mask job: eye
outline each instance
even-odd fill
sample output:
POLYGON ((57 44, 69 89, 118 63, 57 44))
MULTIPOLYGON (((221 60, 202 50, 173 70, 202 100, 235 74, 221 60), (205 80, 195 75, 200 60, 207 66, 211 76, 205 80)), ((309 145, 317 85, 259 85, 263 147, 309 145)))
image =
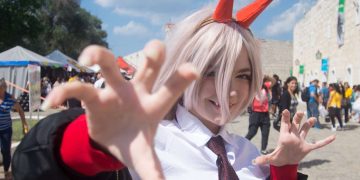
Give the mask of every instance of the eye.
POLYGON ((210 71, 210 72, 205 73, 205 77, 214 77, 215 76, 215 72, 214 71, 210 71))
POLYGON ((236 78, 241 79, 242 79, 246 80, 251 81, 252 79, 251 75, 247 74, 240 74, 236 76, 236 78))

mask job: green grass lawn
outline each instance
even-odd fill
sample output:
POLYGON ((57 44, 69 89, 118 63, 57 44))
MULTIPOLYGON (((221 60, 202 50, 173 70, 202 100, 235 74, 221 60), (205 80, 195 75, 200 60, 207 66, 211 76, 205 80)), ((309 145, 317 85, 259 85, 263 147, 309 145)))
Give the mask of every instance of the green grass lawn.
MULTIPOLYGON (((23 133, 21 120, 19 119, 13 119, 13 126, 12 124, 13 130, 12 141, 20 141, 23 137, 23 133)), ((29 129, 30 129, 38 122, 40 121, 36 120, 27 120, 28 126, 29 124, 29 129)))

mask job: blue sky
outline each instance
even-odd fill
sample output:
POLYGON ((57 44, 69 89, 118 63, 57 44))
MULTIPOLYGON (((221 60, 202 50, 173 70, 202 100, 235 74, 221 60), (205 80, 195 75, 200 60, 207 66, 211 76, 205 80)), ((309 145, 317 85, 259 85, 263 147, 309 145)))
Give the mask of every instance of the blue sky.
MULTIPOLYGON (((164 35, 164 24, 170 21, 175 22, 198 9, 210 3, 216 3, 218 0, 127 0, 82 0, 81 6, 103 21, 103 28, 108 34, 107 40, 109 47, 115 55, 120 55, 124 56, 142 49, 146 42, 152 39, 163 39, 164 35)), ((302 18, 305 12, 309 10, 316 0, 273 0, 272 4, 258 18, 251 27, 256 37, 266 39, 286 40, 291 41, 293 28, 296 23, 302 18)), ((254 0, 235 0, 234 6, 236 10, 254 0)))

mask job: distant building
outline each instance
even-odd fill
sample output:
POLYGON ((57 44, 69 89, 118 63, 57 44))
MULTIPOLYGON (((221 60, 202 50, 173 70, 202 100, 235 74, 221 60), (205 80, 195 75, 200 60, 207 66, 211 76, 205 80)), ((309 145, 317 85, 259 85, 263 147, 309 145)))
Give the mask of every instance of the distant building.
POLYGON ((293 47, 292 42, 288 41, 271 40, 267 39, 259 39, 261 59, 263 66, 263 73, 267 75, 272 76, 273 74, 277 74, 283 82, 288 77, 291 75, 292 67, 293 47))
POLYGON ((359 6, 360 0, 346 0, 344 6, 339 8, 339 0, 318 0, 316 4, 307 12, 303 19, 298 22, 294 29, 294 52, 293 57, 294 71, 294 75, 298 77, 301 82, 306 85, 313 79, 317 78, 321 81, 326 81, 330 83, 341 81, 346 81, 350 83, 349 85, 360 84, 360 11, 359 6), (343 36, 343 44, 339 43, 338 33, 341 28, 338 24, 340 12, 344 13, 343 36))

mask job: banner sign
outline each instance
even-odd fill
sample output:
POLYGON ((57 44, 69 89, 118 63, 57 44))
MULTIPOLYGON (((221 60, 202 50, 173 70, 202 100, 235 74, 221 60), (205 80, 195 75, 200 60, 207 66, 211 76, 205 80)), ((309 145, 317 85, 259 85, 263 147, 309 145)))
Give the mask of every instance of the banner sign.
POLYGON ((345 4, 345 0, 339 0, 338 18, 337 29, 337 39, 338 45, 339 47, 343 45, 344 45, 344 24, 345 18, 344 14, 345 4))
POLYGON ((304 74, 304 65, 300 65, 299 68, 299 74, 304 74))
POLYGON ((328 72, 328 59, 324 58, 323 60, 322 58, 321 67, 321 71, 324 72, 328 72))

